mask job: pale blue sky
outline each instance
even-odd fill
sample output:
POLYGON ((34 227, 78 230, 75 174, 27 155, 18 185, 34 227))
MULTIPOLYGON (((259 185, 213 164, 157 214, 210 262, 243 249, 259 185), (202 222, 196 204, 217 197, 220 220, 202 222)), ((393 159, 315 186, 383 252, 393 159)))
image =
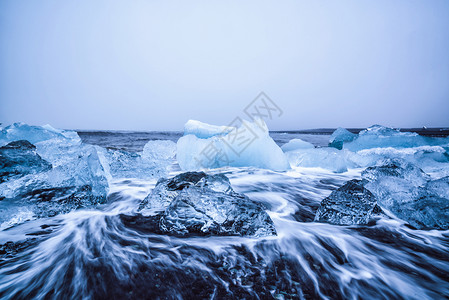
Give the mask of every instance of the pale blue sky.
POLYGON ((49 123, 55 127, 90 129, 181 130, 188 118, 216 124, 227 124, 237 116, 244 116, 243 109, 261 91, 265 91, 284 111, 283 115, 268 122, 271 130, 329 127, 363 127, 378 123, 395 127, 432 126, 449 126, 449 1, 376 0, 306 1, 210 1, 76 0, 1 0, 0 5, 0 122, 7 124, 18 120, 38 125, 49 123))

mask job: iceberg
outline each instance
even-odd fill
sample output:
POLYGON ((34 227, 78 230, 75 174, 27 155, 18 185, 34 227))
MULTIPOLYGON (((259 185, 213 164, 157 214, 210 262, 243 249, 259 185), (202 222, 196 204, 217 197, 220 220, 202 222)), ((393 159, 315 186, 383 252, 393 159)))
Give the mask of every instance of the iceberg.
POLYGON ((8 143, 12 141, 25 140, 29 141, 32 144, 39 142, 56 138, 67 140, 70 140, 74 142, 81 142, 81 140, 76 132, 72 131, 60 130, 54 128, 49 125, 39 126, 34 126, 23 123, 15 123, 13 124, 1 129, 0 134, 0 146, 6 145, 8 143))
POLYGON ((445 230, 449 229, 449 201, 448 197, 449 191, 449 179, 446 177, 436 180, 431 180, 429 176, 416 166, 400 160, 391 160, 378 166, 367 168, 362 174, 362 178, 367 182, 364 186, 376 196, 379 205, 384 209, 418 229, 440 229, 445 230))
POLYGON ((308 142, 304 141, 300 139, 292 139, 281 147, 281 149, 285 152, 300 149, 310 149, 315 148, 314 145, 308 142))
POLYGON ((203 172, 186 172, 169 179, 160 179, 155 188, 149 196, 143 200, 139 209, 151 224, 146 227, 161 233, 181 236, 200 235, 236 235, 258 237, 276 235, 276 231, 273 223, 261 204, 253 201, 244 195, 234 192, 227 177, 221 174, 215 175, 208 175, 203 172))
POLYGON ((343 144, 349 142, 353 141, 357 136, 357 135, 350 132, 347 129, 339 127, 332 134, 329 140, 329 147, 333 147, 340 150, 343 148, 343 144))
POLYGON ((232 128, 228 133, 220 136, 216 135, 206 138, 201 138, 190 132, 202 132, 203 125, 197 130, 190 128, 183 137, 180 138, 177 143, 177 160, 182 170, 190 171, 203 169, 218 168, 226 166, 244 167, 249 166, 282 171, 288 169, 289 165, 286 157, 284 153, 269 135, 268 128, 263 120, 258 119, 253 122, 243 121, 241 126, 232 128))
POLYGON ((7 180, 0 184, 0 210, 2 214, 0 227, 4 228, 31 219, 52 216, 59 213, 65 213, 73 209, 92 206, 105 202, 109 187, 107 178, 95 147, 90 145, 82 144, 76 132, 63 131, 55 129, 49 126, 40 127, 27 125, 22 123, 17 123, 2 129, 2 143, 8 142, 6 146, 2 147, 2 159, 7 163, 14 163, 12 171, 14 176, 8 176, 7 180), (23 138, 30 140, 15 140, 23 138), (30 141, 34 141, 34 146, 30 141))
POLYGON ((365 149, 390 147, 395 148, 407 148, 432 145, 433 146, 444 145, 449 143, 449 139, 445 138, 434 138, 424 137, 412 132, 400 132, 400 130, 386 127, 379 125, 373 125, 365 130, 361 131, 353 141, 348 143, 344 143, 343 148, 353 151, 357 151, 365 149))
POLYGON ((345 183, 346 184, 334 191, 330 195, 322 201, 316 213, 315 220, 317 222, 324 222, 337 225, 361 225, 368 224, 372 218, 382 213, 381 209, 377 204, 376 197, 368 190, 364 187, 361 180, 352 180, 345 183))

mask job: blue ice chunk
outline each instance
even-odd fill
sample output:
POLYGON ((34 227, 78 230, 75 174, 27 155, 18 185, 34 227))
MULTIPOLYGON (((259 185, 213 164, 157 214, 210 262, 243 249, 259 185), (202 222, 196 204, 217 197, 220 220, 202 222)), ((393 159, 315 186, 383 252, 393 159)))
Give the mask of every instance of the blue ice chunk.
POLYGON ((0 134, 0 146, 6 145, 8 143, 14 141, 22 140, 26 140, 33 144, 43 141, 56 138, 65 140, 69 140, 80 143, 81 141, 78 135, 75 131, 60 130, 54 128, 49 125, 39 126, 34 126, 28 125, 24 123, 15 123, 13 124, 1 129, 0 134))
POLYGON ((354 140, 357 136, 357 135, 350 132, 347 129, 339 127, 332 134, 329 140, 329 147, 333 147, 338 149, 341 150, 343 146, 344 143, 350 142, 354 140))
POLYGON ((288 169, 289 165, 284 153, 269 135, 268 129, 265 123, 260 119, 253 122, 244 121, 240 127, 234 128, 226 134, 221 136, 214 136, 207 138, 200 138, 193 134, 189 134, 193 129, 187 132, 188 134, 180 138, 177 143, 177 160, 182 170, 195 170, 224 167, 225 166, 246 167, 250 166, 281 171, 288 169))
POLYGON ((430 177, 418 167, 409 163, 399 160, 391 160, 377 166, 368 168, 362 173, 362 178, 368 182, 364 186, 376 196, 379 205, 384 209, 418 229, 441 229, 445 230, 449 229, 449 200, 447 197, 449 193, 449 177, 445 177, 438 180, 430 180, 430 177))
POLYGON ((431 146, 446 145, 449 143, 449 139, 445 138, 434 138, 424 137, 412 132, 400 132, 400 130, 386 127, 379 125, 374 125, 362 131, 358 135, 356 139, 348 143, 344 143, 343 148, 353 151, 357 151, 365 149, 384 147, 400 148, 406 148, 433 145, 431 146))
POLYGON ((320 203, 320 206, 317 211, 315 217, 315 222, 324 222, 339 225, 358 225, 367 224, 374 217, 382 213, 377 204, 376 197, 367 189, 363 186, 363 182, 360 180, 352 180, 345 183, 346 184, 334 191, 320 203))
MULTIPOLYGON (((149 196, 142 201, 139 210, 146 216, 154 215, 158 211, 156 228, 163 233, 185 236, 192 235, 235 235, 259 237, 277 235, 273 222, 260 203, 254 202, 244 195, 235 192, 232 188, 228 178, 222 174, 210 175, 203 172, 186 172, 169 179, 160 179, 149 196)), ((156 217, 151 217, 147 220, 152 221, 156 217)))

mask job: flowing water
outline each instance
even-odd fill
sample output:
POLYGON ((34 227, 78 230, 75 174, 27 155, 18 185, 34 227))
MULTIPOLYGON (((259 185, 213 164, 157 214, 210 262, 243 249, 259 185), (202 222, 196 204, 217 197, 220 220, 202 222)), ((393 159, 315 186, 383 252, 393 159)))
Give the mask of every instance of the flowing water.
MULTIPOLYGON (((361 169, 353 169, 340 175, 320 169, 300 168, 285 172, 276 172, 252 168, 223 168, 212 172, 225 174, 230 180, 234 190, 264 204, 276 227, 277 236, 264 238, 224 237, 191 237, 187 238, 159 235, 150 232, 136 215, 139 204, 155 185, 156 180, 119 179, 113 182, 107 203, 94 210, 79 210, 63 215, 28 222, 0 232, 0 297, 7 299, 43 298, 104 299, 355 299, 449 299, 449 231, 424 231, 410 228, 400 220, 381 218, 365 226, 338 226, 313 222, 315 212, 321 200, 349 179, 360 178, 361 169)), ((80 136, 88 142, 137 152, 153 136, 148 135, 127 147, 126 135, 85 133, 80 136)), ((328 136, 310 135, 305 137, 277 134, 273 137, 278 143, 299 137, 320 146, 328 136)), ((180 174, 179 166, 174 162, 169 175, 180 174)), ((179 136, 175 133, 166 133, 166 138, 176 140, 179 136)))

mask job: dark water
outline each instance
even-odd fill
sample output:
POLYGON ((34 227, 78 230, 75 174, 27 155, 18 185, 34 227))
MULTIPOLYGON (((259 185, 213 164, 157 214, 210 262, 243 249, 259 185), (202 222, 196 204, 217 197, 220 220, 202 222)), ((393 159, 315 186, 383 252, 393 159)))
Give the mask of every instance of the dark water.
MULTIPOLYGON (((353 170, 340 174, 312 169, 298 169, 285 172, 275 172, 253 168, 224 168, 214 172, 224 172, 229 178, 234 189, 265 205, 276 227, 277 236, 265 238, 221 237, 171 237, 152 233, 138 220, 137 209, 140 202, 154 186, 157 179, 143 180, 128 178, 117 179, 112 182, 108 203, 96 209, 75 211, 68 214, 28 222, 0 232, 0 298, 7 299, 332 299, 449 299, 449 231, 428 231, 411 229, 400 220, 381 217, 366 226, 338 226, 312 222, 321 200, 348 180, 360 177, 360 170, 353 170)), ((177 132, 80 132, 84 142, 111 148, 139 152, 148 140, 165 139, 176 141, 182 134, 177 132)), ((276 132, 271 134, 279 145, 293 138, 300 138, 319 146, 325 146, 330 135, 276 132)), ((174 161, 172 176, 179 171, 174 161)))

